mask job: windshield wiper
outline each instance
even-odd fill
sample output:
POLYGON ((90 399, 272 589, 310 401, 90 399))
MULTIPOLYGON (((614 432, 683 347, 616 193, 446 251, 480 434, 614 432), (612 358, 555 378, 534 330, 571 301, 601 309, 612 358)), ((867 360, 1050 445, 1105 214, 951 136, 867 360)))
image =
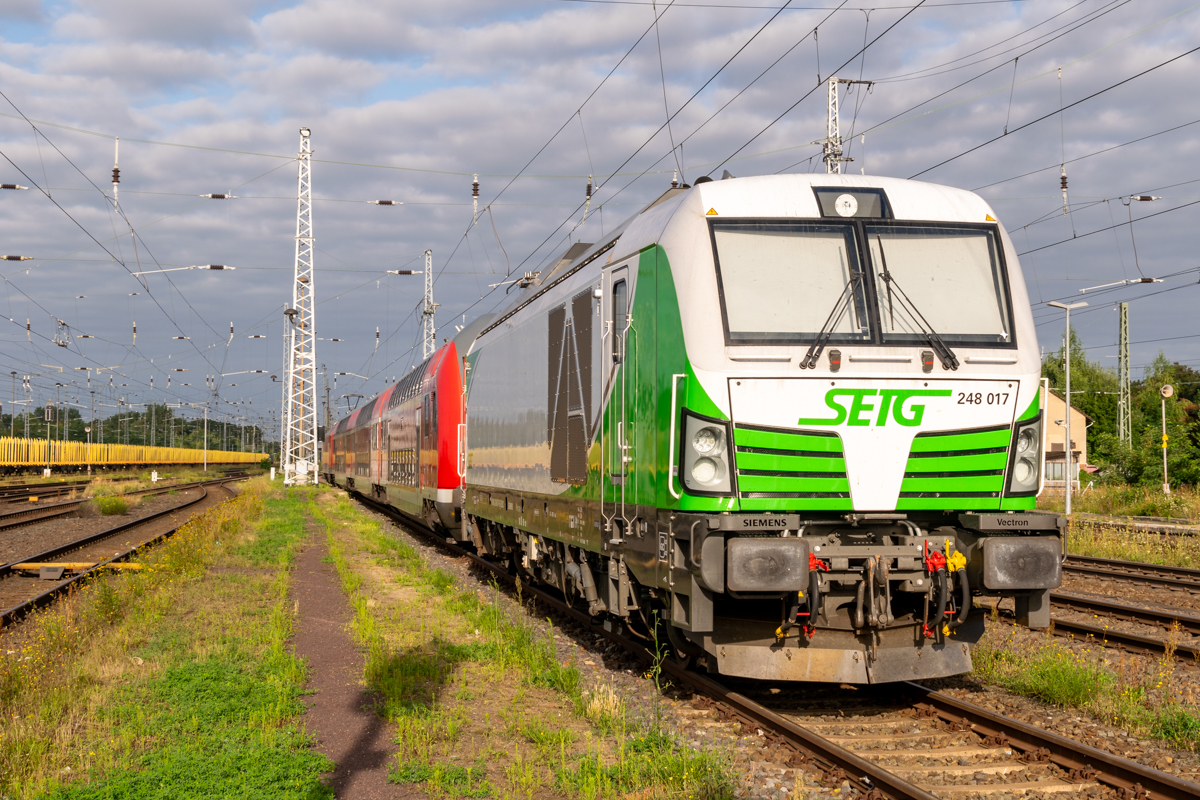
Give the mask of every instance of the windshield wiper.
POLYGON ((881 239, 877 233, 882 272, 881 276, 887 287, 888 302, 892 325, 894 330, 893 286, 900 299, 901 307, 916 325, 938 357, 944 369, 957 370, 960 364, 959 360, 953 351, 941 338, 916 307, 889 272, 881 239))
POLYGON ((853 301, 857 287, 861 279, 861 272, 851 269, 849 278, 829 315, 819 331, 799 365, 800 369, 815 368, 822 352, 832 334, 834 328, 853 301))

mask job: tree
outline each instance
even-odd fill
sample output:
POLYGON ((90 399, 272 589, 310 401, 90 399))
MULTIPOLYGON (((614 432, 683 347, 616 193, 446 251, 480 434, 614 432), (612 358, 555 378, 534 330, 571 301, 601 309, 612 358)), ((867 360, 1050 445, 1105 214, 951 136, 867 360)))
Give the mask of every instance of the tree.
MULTIPOLYGON (((1115 370, 1089 360, 1077 333, 1072 327, 1070 333, 1071 373, 1071 405, 1090 417, 1093 423, 1088 433, 1091 438, 1107 433, 1115 437, 1117 432, 1118 382, 1115 370)), ((1061 395, 1065 392, 1065 350, 1060 347, 1058 351, 1046 357, 1042 367, 1042 375, 1049 379, 1050 388, 1061 395)))

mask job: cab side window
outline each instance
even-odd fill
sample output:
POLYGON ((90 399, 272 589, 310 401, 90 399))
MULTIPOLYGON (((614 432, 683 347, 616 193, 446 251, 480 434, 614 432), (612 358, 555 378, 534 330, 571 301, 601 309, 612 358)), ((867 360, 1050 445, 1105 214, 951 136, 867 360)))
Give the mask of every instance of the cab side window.
POLYGON ((623 362, 625 341, 624 340, 625 330, 628 323, 627 281, 623 279, 614 284, 612 293, 613 301, 613 359, 615 363, 623 362))

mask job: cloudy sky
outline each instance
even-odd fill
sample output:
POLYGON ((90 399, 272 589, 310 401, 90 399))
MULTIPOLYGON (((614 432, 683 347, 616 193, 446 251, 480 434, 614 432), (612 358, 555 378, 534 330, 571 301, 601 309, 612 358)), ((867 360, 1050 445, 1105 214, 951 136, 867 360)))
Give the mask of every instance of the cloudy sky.
POLYGON ((420 276, 386 275, 386 269, 421 269, 423 250, 432 248, 440 335, 502 301, 505 273, 537 270, 574 240, 593 241, 666 189, 678 167, 687 181, 727 168, 737 176, 821 170, 815 139, 824 135, 824 80, 833 74, 877 82, 842 99, 843 131, 853 130, 848 171, 926 180, 979 191, 998 211, 1022 257, 1044 348, 1059 346, 1063 317, 1043 301, 1088 298, 1092 306, 1072 318, 1094 358, 1116 365, 1117 301, 1129 300, 1135 369, 1163 350, 1172 359, 1200 365, 1199 287, 1200 149, 1200 3, 1178 0, 884 0, 879 3, 798 0, 781 9, 767 0, 551 0, 404 2, 353 0, 162 2, 158 0, 0 0, 0 181, 34 188, 0 192, 0 254, 33 256, 25 262, 1 261, 0 369, 33 375, 33 398, 40 404, 57 382, 75 381, 68 394, 87 399, 88 379, 104 400, 202 402, 206 376, 217 376, 222 410, 265 418, 277 407, 283 308, 291 301, 298 128, 313 129, 319 360, 337 375, 335 395, 376 392, 419 360, 420 276), (1082 298, 1079 289, 1145 276, 1163 283, 1118 287, 1082 298), (134 277, 131 273, 206 264, 234 265, 234 272, 181 270, 134 277), (111 176, 119 136, 120 214, 113 210, 111 176), (585 224, 580 211, 589 174, 599 186, 585 224), (1064 217, 1059 174, 1065 160, 1072 212, 1064 217), (479 224, 472 222, 471 180, 481 183, 479 224), (1162 197, 1152 202, 1121 202, 1135 193, 1162 197), (233 193, 235 200, 204 199, 208 193, 233 193))

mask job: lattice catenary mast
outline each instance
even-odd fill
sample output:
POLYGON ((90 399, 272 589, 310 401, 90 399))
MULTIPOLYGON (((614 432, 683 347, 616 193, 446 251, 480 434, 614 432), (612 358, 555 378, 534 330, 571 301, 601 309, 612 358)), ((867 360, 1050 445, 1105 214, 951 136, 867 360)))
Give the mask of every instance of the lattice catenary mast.
POLYGON ((301 144, 298 159, 298 195, 295 260, 292 307, 284 311, 289 320, 288 341, 288 357, 284 391, 283 426, 282 461, 285 485, 308 485, 317 483, 318 472, 317 403, 315 337, 314 269, 313 264, 314 241, 312 223, 311 186, 311 145, 309 128, 300 128, 301 144))
POLYGON ((436 328, 434 322, 435 309, 437 305, 433 300, 432 250, 427 249, 424 254, 425 258, 424 281, 424 295, 422 315, 423 343, 423 358, 427 359, 432 356, 436 348, 435 337, 436 328))
POLYGON ((855 85, 853 84, 873 85, 872 81, 853 80, 831 77, 828 81, 827 136, 822 143, 827 174, 841 174, 843 162, 852 161, 852 158, 843 157, 842 139, 840 135, 838 84, 855 85))

